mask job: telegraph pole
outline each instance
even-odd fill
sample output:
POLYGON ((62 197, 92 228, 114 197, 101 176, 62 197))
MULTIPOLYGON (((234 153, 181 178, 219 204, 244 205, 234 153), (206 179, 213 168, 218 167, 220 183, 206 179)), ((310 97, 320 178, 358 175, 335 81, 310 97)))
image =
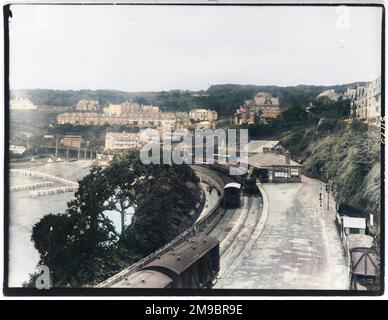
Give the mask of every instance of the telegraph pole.
POLYGON ((333 191, 333 181, 331 178, 328 182, 328 183, 325 187, 327 195, 327 210, 329 210, 330 206, 329 208, 330 204, 329 206, 330 191, 333 191))
POLYGON ((52 253, 51 246, 51 242, 53 227, 51 226, 49 230, 48 239, 48 259, 49 277, 49 287, 50 289, 53 285, 53 278, 51 268, 52 262, 51 264, 52 258, 51 260, 52 253))

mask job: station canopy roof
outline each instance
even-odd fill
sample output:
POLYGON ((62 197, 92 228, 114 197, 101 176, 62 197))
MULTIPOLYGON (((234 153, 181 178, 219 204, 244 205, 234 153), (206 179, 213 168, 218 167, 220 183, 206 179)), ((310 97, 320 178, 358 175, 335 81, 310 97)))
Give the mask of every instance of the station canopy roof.
POLYGON ((250 140, 248 144, 248 152, 251 153, 263 153, 263 149, 265 148, 269 148, 270 149, 274 148, 280 144, 280 141, 274 140, 250 140))
POLYGON ((247 149, 246 149, 241 145, 240 144, 226 145, 219 145, 218 148, 219 152, 224 152, 225 154, 238 153, 246 152, 251 153, 264 153, 263 149, 266 148, 270 149, 274 149, 279 146, 280 148, 280 141, 272 140, 252 140, 248 142, 247 149))
POLYGON ((249 165, 253 166, 257 168, 266 168, 274 166, 293 166, 300 167, 302 166, 298 163, 290 159, 290 164, 286 164, 286 158, 285 156, 281 154, 269 153, 259 153, 254 155, 253 155, 248 158, 249 165))

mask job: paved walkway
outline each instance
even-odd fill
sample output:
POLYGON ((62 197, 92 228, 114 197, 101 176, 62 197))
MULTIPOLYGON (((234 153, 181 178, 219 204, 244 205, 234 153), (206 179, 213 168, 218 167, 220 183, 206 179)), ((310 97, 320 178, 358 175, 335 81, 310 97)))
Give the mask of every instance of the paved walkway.
MULTIPOLYGON (((321 182, 303 176, 303 183, 266 184, 263 186, 268 196, 269 204, 268 218, 261 234, 251 233, 246 242, 235 241, 228 250, 221 258, 221 277, 214 288, 282 289, 347 289, 348 274, 341 244, 335 225, 335 213, 333 206, 334 202, 330 198, 332 210, 326 210, 326 193, 320 206, 319 194, 322 190, 321 182), (228 252, 242 252, 237 259, 230 259, 228 252)), ((247 221, 241 232, 247 235, 247 230, 253 225, 247 221)))
POLYGON ((196 221, 198 221, 207 215, 209 212, 211 210, 216 206, 219 199, 216 188, 215 190, 214 188, 210 194, 208 190, 207 191, 208 184, 201 182, 200 185, 205 194, 205 203, 203 209, 201 213, 198 217, 196 221))

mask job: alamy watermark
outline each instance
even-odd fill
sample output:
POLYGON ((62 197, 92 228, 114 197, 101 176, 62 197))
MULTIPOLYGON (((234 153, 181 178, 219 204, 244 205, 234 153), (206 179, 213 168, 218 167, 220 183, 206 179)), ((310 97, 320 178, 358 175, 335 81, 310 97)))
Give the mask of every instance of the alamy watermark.
POLYGON ((40 290, 43 289, 49 289, 52 287, 51 284, 51 276, 50 271, 48 266, 44 265, 38 265, 37 267, 39 274, 36 279, 35 282, 35 287, 40 290))
POLYGON ((230 164, 229 170, 230 175, 244 175, 248 170, 248 129, 214 129, 196 129, 193 131, 186 129, 179 129, 172 131, 170 126, 163 126, 162 132, 155 129, 146 129, 145 132, 147 136, 148 143, 143 146, 140 152, 140 159, 145 164, 212 164, 216 163, 221 164, 230 164))
POLYGON ((348 6, 340 6, 335 9, 336 16, 336 28, 339 30, 349 30, 350 28, 350 10, 348 6))

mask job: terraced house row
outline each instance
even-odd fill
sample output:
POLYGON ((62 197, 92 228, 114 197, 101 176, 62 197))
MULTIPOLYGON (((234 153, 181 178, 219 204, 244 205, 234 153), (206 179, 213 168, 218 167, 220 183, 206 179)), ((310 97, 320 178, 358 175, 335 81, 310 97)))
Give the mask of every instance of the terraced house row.
POLYGON ((115 105, 110 105, 102 111, 90 112, 67 112, 57 116, 57 123, 60 124, 85 125, 93 125, 97 126, 110 125, 118 125, 122 126, 124 125, 136 127, 161 127, 168 125, 174 128, 178 128, 183 126, 189 122, 189 116, 187 113, 171 112, 161 112, 157 106, 146 106, 128 102, 115 105))
POLYGON ((381 120, 381 77, 375 80, 368 83, 367 86, 357 86, 356 88, 348 89, 346 93, 350 100, 350 109, 351 116, 358 118, 371 124, 379 125, 381 120))

